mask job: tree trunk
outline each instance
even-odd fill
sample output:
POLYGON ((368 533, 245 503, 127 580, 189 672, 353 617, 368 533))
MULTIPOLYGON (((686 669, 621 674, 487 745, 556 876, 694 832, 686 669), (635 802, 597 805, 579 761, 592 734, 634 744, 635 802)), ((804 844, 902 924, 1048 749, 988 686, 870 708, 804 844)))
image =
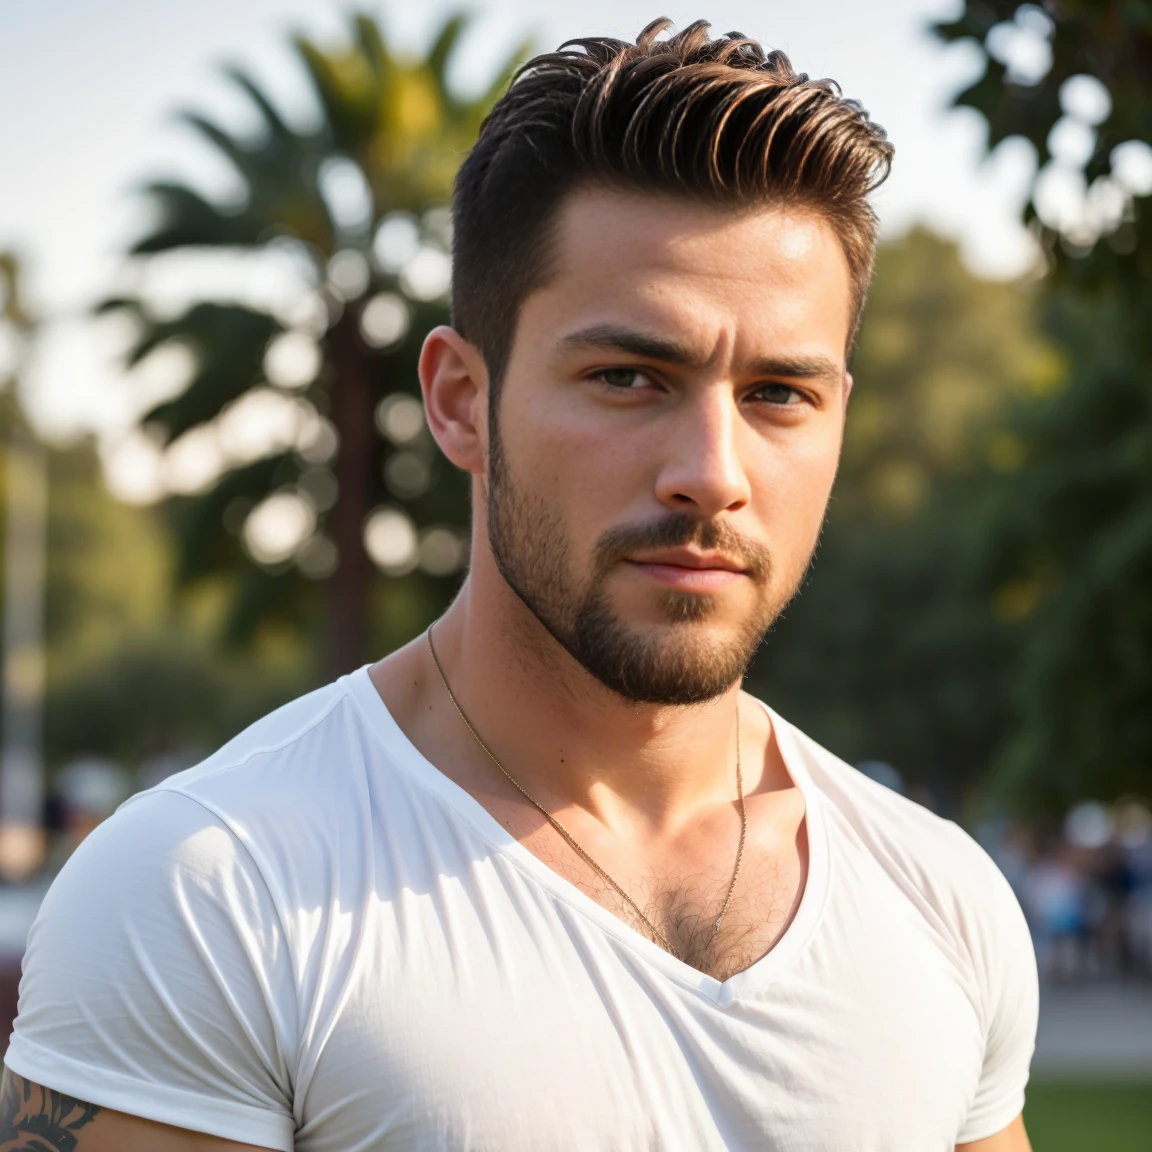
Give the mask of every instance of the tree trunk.
POLYGON ((328 528, 338 553, 338 566, 326 582, 326 630, 323 672, 327 681, 353 670, 364 660, 368 596, 373 575, 373 565, 364 548, 363 526, 370 509, 373 488, 376 439, 373 416, 375 394, 369 375, 368 357, 359 343, 356 309, 349 307, 329 332, 329 344, 336 376, 330 390, 331 404, 330 417, 340 441, 334 471, 338 486, 338 499, 328 515, 328 528))

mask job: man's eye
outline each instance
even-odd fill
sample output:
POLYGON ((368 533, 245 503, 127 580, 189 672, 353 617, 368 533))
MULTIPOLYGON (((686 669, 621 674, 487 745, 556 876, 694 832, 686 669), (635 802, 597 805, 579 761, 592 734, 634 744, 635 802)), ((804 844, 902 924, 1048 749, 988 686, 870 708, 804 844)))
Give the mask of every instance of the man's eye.
POLYGON ((789 406, 802 402, 803 396, 794 388, 786 384, 766 384, 755 393, 755 397, 776 405, 789 406))
POLYGON ((631 390, 643 386, 647 381, 647 376, 639 370, 627 368, 611 368, 602 370, 597 373, 597 377, 613 388, 624 390, 631 390))

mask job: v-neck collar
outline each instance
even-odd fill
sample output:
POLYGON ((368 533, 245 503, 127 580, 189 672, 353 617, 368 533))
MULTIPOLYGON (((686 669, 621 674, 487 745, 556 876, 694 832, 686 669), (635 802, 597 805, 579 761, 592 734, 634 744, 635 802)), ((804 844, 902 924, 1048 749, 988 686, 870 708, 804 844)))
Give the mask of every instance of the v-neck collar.
POLYGON ((672 956, 548 866, 505 829, 477 799, 443 773, 416 748, 396 722, 370 678, 367 664, 345 678, 347 689, 373 733, 379 739, 390 759, 446 804, 493 849, 550 892, 681 985, 687 986, 723 1007, 735 1001, 756 998, 792 965, 809 943, 823 915, 829 891, 830 867, 828 837, 820 794, 811 777, 794 728, 758 699, 770 719, 787 773, 803 796, 809 853, 808 870, 799 906, 791 923, 766 954, 745 969, 722 982, 672 956))

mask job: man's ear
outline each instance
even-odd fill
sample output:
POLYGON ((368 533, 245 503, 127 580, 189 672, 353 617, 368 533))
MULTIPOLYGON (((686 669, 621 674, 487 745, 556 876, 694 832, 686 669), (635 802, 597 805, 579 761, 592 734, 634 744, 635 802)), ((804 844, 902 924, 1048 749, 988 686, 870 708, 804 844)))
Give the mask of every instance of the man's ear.
POLYGON ((843 404, 846 412, 850 395, 854 385, 854 378, 850 372, 846 372, 844 377, 843 394, 843 404))
POLYGON ((488 375, 481 352, 450 326, 438 326, 425 337, 419 363, 419 374, 428 425, 438 445, 450 461, 462 470, 475 475, 486 472, 488 375))

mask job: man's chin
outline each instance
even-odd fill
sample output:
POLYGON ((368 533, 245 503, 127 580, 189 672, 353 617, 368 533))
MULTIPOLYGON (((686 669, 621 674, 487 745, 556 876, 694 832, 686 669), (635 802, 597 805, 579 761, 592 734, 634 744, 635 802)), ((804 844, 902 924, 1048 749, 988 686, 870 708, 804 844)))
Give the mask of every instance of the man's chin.
POLYGON ((717 698, 741 680, 761 637, 708 625, 703 622, 680 622, 673 624, 619 627, 609 634, 601 630, 594 638, 586 632, 578 638, 572 655, 601 683, 630 702, 671 705, 689 705, 717 698))

